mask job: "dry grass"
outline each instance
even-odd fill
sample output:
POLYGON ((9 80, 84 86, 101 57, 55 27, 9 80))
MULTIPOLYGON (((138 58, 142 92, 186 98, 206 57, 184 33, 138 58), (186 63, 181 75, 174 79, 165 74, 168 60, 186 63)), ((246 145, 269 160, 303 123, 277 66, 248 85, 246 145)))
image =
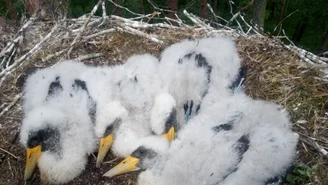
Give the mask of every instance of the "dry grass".
MULTIPOLYGON (((270 45, 270 39, 241 37, 236 40, 240 56, 249 68, 246 91, 251 97, 273 101, 285 106, 291 115, 295 130, 301 134, 304 139, 311 137, 317 138, 322 146, 328 147, 328 130, 326 113, 328 106, 327 99, 328 93, 328 82, 323 80, 320 72, 312 70, 295 55, 279 46, 270 45)), ((83 62, 93 65, 113 65, 122 63, 129 57, 134 54, 150 53, 158 57, 165 47, 184 38, 200 38, 207 34, 191 30, 185 30, 149 29, 144 31, 148 33, 156 34, 163 40, 165 44, 158 44, 141 37, 126 33, 114 32, 81 43, 74 48, 72 58, 91 53, 102 53, 103 57, 88 60, 83 62)), ((1 117, 0 124, 0 185, 9 184, 24 184, 23 176, 25 161, 25 150, 19 143, 18 135, 22 118, 21 101, 19 101, 11 110, 1 117)), ((65 40, 59 44, 47 46, 32 57, 29 62, 20 67, 7 78, 0 91, 0 104, 9 104, 16 94, 21 92, 19 80, 26 72, 29 67, 46 67, 52 65, 65 56, 61 55, 43 63, 42 58, 66 48, 72 40, 65 40)), ((303 163, 312 168, 314 172, 310 179, 304 179, 302 183, 323 184, 328 181, 328 172, 327 161, 312 147, 306 143, 300 142, 298 147, 299 153, 296 163, 303 163)), ((100 178, 103 173, 119 161, 104 165, 99 169, 95 168, 95 159, 92 155, 84 173, 69 184, 107 184, 111 185, 128 184, 135 185, 136 173, 121 176, 111 179, 100 178)), ((40 184, 38 172, 25 184, 40 184)), ((107 156, 106 161, 112 160, 115 156, 107 156)))

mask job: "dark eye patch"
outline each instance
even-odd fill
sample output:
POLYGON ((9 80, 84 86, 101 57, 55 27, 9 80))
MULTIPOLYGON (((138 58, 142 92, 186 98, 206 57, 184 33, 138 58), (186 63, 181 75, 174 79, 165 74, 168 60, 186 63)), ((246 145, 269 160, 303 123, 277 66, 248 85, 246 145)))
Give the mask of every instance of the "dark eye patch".
POLYGON ((143 146, 141 146, 138 148, 133 152, 132 152, 131 156, 134 157, 138 158, 138 159, 142 160, 146 158, 150 159, 155 157, 157 155, 156 152, 143 146))
POLYGON ((104 137, 108 136, 108 135, 112 134, 114 126, 113 125, 112 123, 111 125, 109 125, 106 129, 104 133, 104 137))
POLYGON ((32 148, 38 145, 41 145, 41 151, 48 151, 46 150, 55 151, 59 151, 60 145, 59 147, 60 139, 60 133, 58 129, 57 128, 47 127, 46 128, 36 131, 30 132, 27 144, 28 148, 32 148))
POLYGON ((164 133, 167 133, 172 126, 173 126, 176 132, 178 131, 177 114, 177 112, 175 108, 173 108, 171 112, 169 117, 168 118, 165 123, 165 126, 164 133))
POLYGON ((29 138, 27 144, 28 148, 32 148, 40 144, 41 144, 41 137, 40 139, 39 135, 34 135, 30 137, 29 138))
POLYGON ((122 122, 122 119, 121 118, 117 118, 108 126, 107 127, 104 133, 104 137, 105 137, 113 133, 115 128, 122 122))

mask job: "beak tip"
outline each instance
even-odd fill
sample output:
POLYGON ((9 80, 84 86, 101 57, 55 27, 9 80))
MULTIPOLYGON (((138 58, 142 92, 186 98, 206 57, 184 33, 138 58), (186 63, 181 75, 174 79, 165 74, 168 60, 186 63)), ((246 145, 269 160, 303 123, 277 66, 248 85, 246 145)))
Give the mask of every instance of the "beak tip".
POLYGON ((105 156, 103 155, 105 154, 102 155, 98 153, 98 156, 96 162, 96 167, 99 168, 100 168, 105 156))
POLYGON ((24 181, 25 181, 29 180, 31 176, 29 175, 24 175, 24 181))
POLYGON ((110 171, 106 172, 104 175, 103 173, 103 177, 108 177, 109 178, 113 177, 113 174, 109 173, 111 172, 110 171))

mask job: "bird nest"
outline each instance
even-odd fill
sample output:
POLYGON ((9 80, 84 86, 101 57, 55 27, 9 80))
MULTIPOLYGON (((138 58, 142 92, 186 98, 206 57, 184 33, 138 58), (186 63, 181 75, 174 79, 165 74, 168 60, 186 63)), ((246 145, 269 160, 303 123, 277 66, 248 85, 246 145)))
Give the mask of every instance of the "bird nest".
MULTIPOLYGON (((176 21, 175 25, 164 23, 147 24, 154 15, 145 15, 137 20, 113 16, 109 17, 104 14, 102 17, 96 17, 93 10, 90 14, 76 19, 69 19, 53 22, 39 21, 33 17, 24 23, 15 35, 7 35, 8 40, 7 45, 1 48, 0 58, 1 63, 0 82, 0 175, 0 184, 40 184, 39 172, 36 172, 31 180, 24 182, 23 178, 25 163, 25 149, 20 145, 18 136, 23 115, 21 107, 22 85, 28 73, 36 68, 50 67, 61 60, 69 58, 78 60, 94 66, 105 65, 117 65, 123 63, 129 57, 135 54, 150 53, 158 57, 166 47, 183 39, 195 39, 213 35, 223 35, 231 37, 235 40, 243 65, 247 65, 249 69, 246 85, 246 93, 256 99, 262 99, 275 102, 284 106, 289 111, 293 124, 293 129, 300 134, 299 151, 295 164, 305 164, 311 168, 312 172, 308 178, 303 178, 301 183, 323 184, 328 181, 327 153, 328 141, 328 98, 328 82, 326 78, 327 59, 317 57, 293 45, 286 45, 277 38, 261 34, 255 30, 250 34, 239 27, 233 29, 228 27, 213 28, 197 17, 185 11, 185 15, 193 22, 193 26, 185 24, 181 21, 176 21)), ((107 184, 111 185, 126 184, 136 184, 137 172, 109 179, 101 175, 121 160, 110 154, 101 168, 96 168, 94 155, 89 156, 89 162, 84 173, 68 184, 107 184)), ((95 7, 99 7, 101 1, 95 7)))

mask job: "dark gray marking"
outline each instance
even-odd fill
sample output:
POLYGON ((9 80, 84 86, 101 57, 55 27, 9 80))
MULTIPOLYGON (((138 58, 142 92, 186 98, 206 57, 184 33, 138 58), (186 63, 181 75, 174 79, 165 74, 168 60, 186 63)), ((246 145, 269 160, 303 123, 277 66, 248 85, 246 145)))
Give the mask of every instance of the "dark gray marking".
POLYGON ((240 158, 242 158, 243 154, 247 151, 250 145, 249 135, 243 135, 237 142, 235 146, 235 150, 239 153, 240 158))
POLYGON ((265 185, 275 185, 280 182, 280 177, 276 176, 278 177, 274 177, 267 179, 267 182, 266 180, 265 185))
POLYGON ((232 118, 226 123, 213 127, 213 130, 216 132, 224 131, 228 131, 233 129, 233 125, 236 123, 240 122, 241 118, 242 120, 243 114, 244 113, 237 113, 236 115, 232 116, 232 118))
POLYGON ((242 87, 244 85, 246 80, 247 74, 248 69, 247 66, 242 66, 239 70, 238 76, 237 77, 235 81, 231 84, 230 88, 233 89, 237 88, 239 85, 239 83, 242 87))
POLYGON ((234 173, 238 170, 238 167, 243 158, 243 154, 248 150, 250 143, 249 139, 249 135, 242 135, 244 136, 240 137, 234 145, 234 147, 233 145, 235 151, 238 152, 238 157, 236 165, 235 165, 228 170, 227 171, 228 173, 223 177, 222 181, 223 181, 230 175, 234 173))
POLYGON ((191 116, 193 105, 193 100, 191 100, 189 112, 189 116, 191 116))
POLYGON ((165 133, 167 133, 172 126, 174 127, 175 131, 176 132, 177 132, 179 128, 178 129, 177 118, 177 112, 175 108, 173 108, 169 116, 165 122, 165 126, 163 135, 165 133))
POLYGON ((148 166, 148 165, 144 163, 145 159, 154 159, 157 155, 157 153, 151 149, 149 149, 143 146, 140 146, 140 147, 136 149, 136 150, 132 152, 131 156, 139 159, 140 160, 138 164, 135 165, 140 168, 142 170, 146 170, 148 166))
POLYGON ((184 105, 184 110, 185 116, 187 114, 188 106, 188 99, 187 101, 184 105))
POLYGON ((207 79, 207 89, 203 92, 202 97, 202 98, 205 97, 208 92, 209 88, 209 84, 211 81, 212 66, 210 65, 209 64, 206 58, 200 53, 195 55, 195 60, 197 63, 197 67, 201 68, 205 68, 206 69, 207 79))
POLYGON ((193 52, 186 54, 183 58, 179 58, 178 63, 178 64, 182 64, 183 63, 183 59, 190 59, 192 56, 193 54, 194 56, 195 52, 193 52))
POLYGON ((88 103, 88 109, 89 107, 88 113, 91 120, 94 125, 96 121, 96 117, 97 105, 96 101, 95 101, 90 97, 92 96, 89 96, 88 103))
POLYGON ((216 132, 224 131, 228 131, 232 129, 233 127, 233 125, 231 124, 224 124, 217 126, 213 127, 213 130, 216 132))
POLYGON ((123 121, 119 118, 116 118, 106 129, 104 133, 103 137, 105 137, 113 133, 116 127, 120 126, 118 125, 123 121))
POLYGON ((62 91, 63 91, 63 87, 61 85, 59 80, 61 79, 57 76, 55 81, 51 82, 51 85, 50 83, 47 96, 46 100, 47 99, 48 101, 49 97, 53 96, 62 91))
POLYGON ((97 103, 91 96, 89 93, 87 85, 85 81, 79 79, 75 79, 74 82, 75 83, 71 86, 76 90, 74 91, 82 90, 86 92, 88 96, 88 113, 90 118, 93 124, 94 122, 94 125, 96 121, 96 117, 97 103))
POLYGON ((32 148, 38 145, 41 145, 41 151, 45 151, 58 152, 60 148, 60 133, 58 129, 56 128, 51 127, 47 127, 41 130, 30 132, 29 135, 27 143, 28 148, 32 148))
POLYGON ((75 87, 79 89, 81 89, 87 91, 88 94, 88 90, 87 87, 86 82, 79 79, 75 79, 73 87, 75 87))
POLYGON ((191 53, 185 55, 184 58, 188 59, 192 58, 190 57, 195 54, 195 52, 191 52, 191 53))
POLYGON ((199 103, 196 108, 195 114, 197 115, 201 107, 201 105, 199 103))

